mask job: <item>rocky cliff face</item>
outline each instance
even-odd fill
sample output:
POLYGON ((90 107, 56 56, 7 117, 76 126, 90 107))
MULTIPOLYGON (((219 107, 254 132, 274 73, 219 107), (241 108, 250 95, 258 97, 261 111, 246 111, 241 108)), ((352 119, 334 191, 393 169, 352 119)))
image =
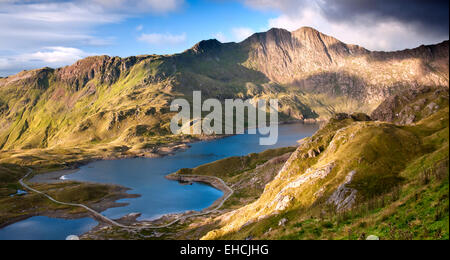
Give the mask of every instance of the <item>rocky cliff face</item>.
POLYGON ((390 122, 405 125, 415 123, 428 116, 445 106, 448 105, 449 99, 449 94, 448 89, 425 87, 427 86, 405 90, 386 99, 378 108, 373 111, 371 116, 374 120, 390 122))
POLYGON ((415 49, 396 52, 371 52, 359 46, 345 44, 334 38, 323 34, 309 27, 305 27, 293 32, 280 29, 272 29, 266 33, 256 34, 240 44, 249 52, 249 57, 245 64, 249 67, 262 72, 271 80, 305 92, 335 96, 344 96, 362 100, 367 103, 377 105, 389 95, 405 87, 424 85, 440 86, 448 86, 448 41, 432 46, 422 46, 415 49))
POLYGON ((146 57, 132 57, 124 58, 104 56, 99 56, 95 57, 89 57, 79 61, 72 65, 56 70, 56 80, 60 81, 78 90, 86 85, 91 79, 97 78, 100 84, 106 84, 111 85, 124 73, 128 72, 131 67, 145 58, 146 57))
POLYGON ((16 75, 0 79, 0 145, 3 149, 44 147, 77 144, 84 140, 99 142, 129 139, 133 129, 149 129, 143 136, 151 136, 166 133, 170 116, 167 112, 171 100, 180 95, 190 98, 193 90, 202 90, 204 98, 214 97, 222 100, 229 98, 278 98, 283 119, 327 119, 336 112, 372 112, 385 98, 402 90, 422 86, 440 86, 448 89, 449 75, 448 55, 449 51, 448 41, 432 46, 422 46, 415 49, 396 52, 371 52, 361 47, 343 43, 312 28, 305 27, 293 32, 280 29, 272 29, 267 32, 255 34, 240 43, 221 43, 216 40, 203 41, 181 54, 161 56, 152 55, 123 58, 103 56, 86 58, 64 68, 54 69, 47 68, 22 72, 16 75))
POLYGON ((240 44, 249 51, 249 56, 248 65, 259 71, 263 72, 271 80, 286 84, 291 83, 296 79, 322 71, 326 71, 336 66, 343 65, 346 58, 350 56, 357 56, 369 53, 368 51, 360 47, 352 45, 347 45, 332 37, 323 34, 309 27, 305 27, 293 32, 282 29, 272 29, 265 33, 255 34, 240 44))

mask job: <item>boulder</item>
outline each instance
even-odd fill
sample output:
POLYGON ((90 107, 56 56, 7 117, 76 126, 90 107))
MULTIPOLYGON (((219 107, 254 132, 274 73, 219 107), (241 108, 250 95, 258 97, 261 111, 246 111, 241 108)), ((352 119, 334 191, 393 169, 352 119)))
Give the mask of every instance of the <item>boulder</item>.
POLYGON ((312 149, 308 151, 308 158, 312 158, 316 157, 319 153, 316 153, 318 152, 314 149, 312 149))
POLYGON ((285 218, 284 218, 280 220, 278 224, 280 226, 285 226, 285 224, 286 224, 288 220, 285 218))
POLYGON ((358 121, 372 121, 371 117, 366 114, 362 113, 354 113, 350 116, 353 120, 358 121))
POLYGON ((344 120, 350 118, 350 116, 348 114, 344 113, 335 113, 332 117, 333 119, 338 120, 344 120))
POLYGON ((381 239, 377 236, 373 235, 369 235, 366 239, 367 240, 379 240, 381 239))
POLYGON ((70 235, 68 236, 67 236, 66 240, 80 240, 80 238, 78 236, 74 235, 70 235))

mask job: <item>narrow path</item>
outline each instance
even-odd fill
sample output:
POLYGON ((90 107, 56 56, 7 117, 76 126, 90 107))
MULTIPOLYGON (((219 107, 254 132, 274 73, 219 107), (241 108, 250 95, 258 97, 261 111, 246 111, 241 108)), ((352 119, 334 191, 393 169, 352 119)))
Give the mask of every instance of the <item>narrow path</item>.
POLYGON ((105 222, 113 225, 116 226, 124 228, 128 228, 129 227, 120 224, 115 221, 108 218, 83 204, 67 203, 59 201, 46 194, 42 192, 32 188, 25 183, 24 181, 32 172, 31 168, 27 168, 28 172, 23 178, 19 180, 19 183, 25 188, 36 193, 40 194, 44 196, 53 202, 61 205, 65 205, 70 206, 79 207, 83 208, 91 213, 105 222))
MULTIPOLYGON (((57 200, 45 193, 38 190, 32 188, 25 183, 25 179, 27 179, 32 172, 33 169, 27 168, 28 172, 23 178, 19 180, 20 185, 26 189, 36 193, 44 196, 53 202, 62 205, 70 206, 79 207, 83 208, 106 223, 108 223, 111 225, 126 229, 140 230, 145 229, 157 229, 166 228, 182 220, 197 216, 201 216, 209 214, 221 208, 225 202, 234 192, 223 180, 217 177, 211 176, 207 176, 207 177, 215 179, 221 183, 227 190, 226 195, 221 198, 221 202, 217 206, 210 210, 180 217, 167 224, 159 226, 141 226, 126 226, 119 223, 107 217, 83 204, 72 203, 68 203, 62 202, 57 200)), ((187 175, 183 177, 206 177, 204 176, 187 175)))

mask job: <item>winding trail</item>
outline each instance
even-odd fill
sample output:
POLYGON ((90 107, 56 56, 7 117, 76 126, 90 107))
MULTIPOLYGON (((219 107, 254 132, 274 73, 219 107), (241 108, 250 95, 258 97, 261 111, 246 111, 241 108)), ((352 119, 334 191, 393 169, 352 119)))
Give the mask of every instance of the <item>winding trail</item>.
POLYGON ((136 230, 151 229, 157 229, 166 228, 171 226, 179 221, 187 219, 191 217, 207 215, 221 208, 224 204, 234 192, 223 180, 217 177, 211 176, 204 176, 188 175, 184 176, 180 175, 180 177, 205 177, 212 178, 220 182, 227 191, 225 191, 225 195, 221 198, 220 197, 221 202, 214 208, 204 212, 201 212, 179 217, 176 219, 166 224, 159 226, 146 226, 145 222, 141 222, 142 226, 129 226, 123 225, 107 217, 83 204, 71 203, 62 202, 55 199, 49 195, 45 193, 38 190, 32 188, 24 182, 33 171, 29 168, 26 168, 28 171, 24 177, 19 180, 19 184, 26 189, 36 193, 44 196, 53 202, 62 205, 77 207, 80 207, 86 210, 104 222, 109 224, 115 226, 126 229, 136 230))

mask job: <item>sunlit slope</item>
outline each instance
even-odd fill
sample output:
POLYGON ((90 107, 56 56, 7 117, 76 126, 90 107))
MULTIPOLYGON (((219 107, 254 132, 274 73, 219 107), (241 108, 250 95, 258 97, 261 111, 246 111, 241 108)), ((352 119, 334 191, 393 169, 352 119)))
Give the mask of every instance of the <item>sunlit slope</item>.
POLYGON ((448 238, 448 142, 449 138, 448 101, 448 92, 431 90, 425 95, 428 103, 437 103, 443 99, 447 102, 440 102, 441 106, 429 115, 414 124, 402 126, 384 122, 362 121, 362 116, 347 117, 343 115, 338 115, 312 137, 307 139, 293 154, 274 180, 267 185, 261 197, 255 202, 251 204, 219 218, 222 228, 209 232, 203 239, 237 238, 242 239, 249 237, 268 238, 293 238, 297 239, 341 237, 354 239, 363 233, 370 231, 388 238, 400 238, 405 231, 412 238, 448 238), (398 225, 396 234, 389 234, 389 225, 398 225), (284 218, 289 222, 289 228, 277 223, 284 218), (414 222, 416 233, 411 234, 408 225, 414 222), (345 232, 348 229, 359 230, 359 234, 345 232), (427 236, 425 229, 433 229, 427 236), (321 230, 314 233, 315 227, 321 230), (351 218, 349 222, 342 218, 351 218), (360 227, 356 223, 363 223, 360 227))

